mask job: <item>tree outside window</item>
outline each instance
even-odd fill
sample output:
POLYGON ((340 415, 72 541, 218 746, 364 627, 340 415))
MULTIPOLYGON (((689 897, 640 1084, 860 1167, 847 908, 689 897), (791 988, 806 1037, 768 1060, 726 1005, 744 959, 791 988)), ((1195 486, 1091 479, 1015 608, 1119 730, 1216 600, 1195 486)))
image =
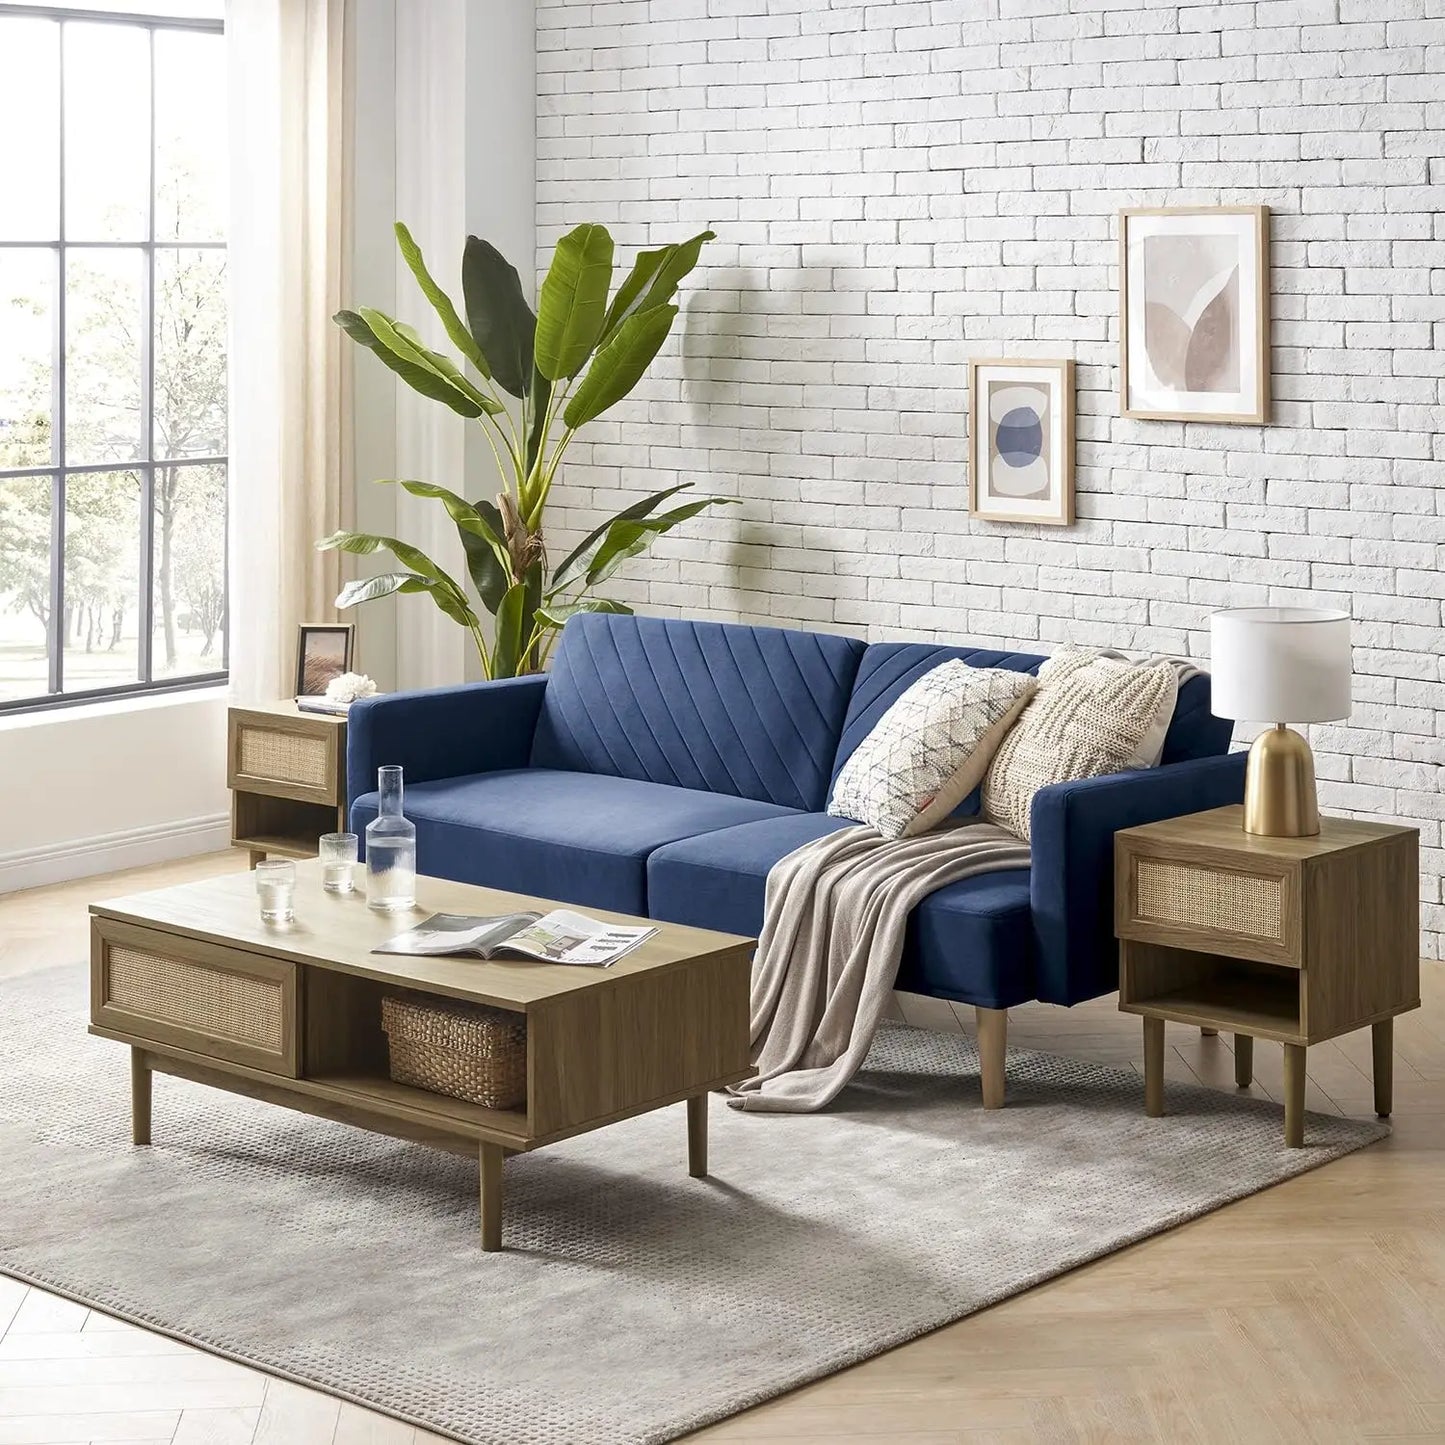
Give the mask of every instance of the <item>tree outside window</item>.
POLYGON ((220 23, 168 18, 110 21, 7 12, 0 3, 0 338, 0 709, 215 680, 226 668, 227 337, 225 223, 225 66, 220 23))

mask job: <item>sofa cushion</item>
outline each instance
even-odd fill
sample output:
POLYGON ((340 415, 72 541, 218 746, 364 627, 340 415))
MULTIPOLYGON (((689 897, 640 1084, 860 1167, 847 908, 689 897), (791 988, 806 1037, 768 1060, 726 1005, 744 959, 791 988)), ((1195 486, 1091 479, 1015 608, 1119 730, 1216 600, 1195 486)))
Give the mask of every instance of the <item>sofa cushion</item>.
MULTIPOLYGON (((915 909, 907 929, 897 988, 986 1007, 1010 1007, 1034 997, 1033 941, 1029 869, 981 875, 940 888, 915 909)), ((648 898, 651 917, 756 936, 762 924, 766 876, 774 862, 805 843, 856 823, 811 812, 752 822, 662 846, 648 860, 648 898)))
POLYGON ((982 785, 982 815, 1028 840, 1033 797, 1041 788, 1064 782, 1156 766, 1178 694, 1178 669, 1168 660, 1142 664, 1081 649, 1064 649, 1041 668, 1039 689, 994 756, 982 785))
POLYGON ((782 629, 603 614, 581 614, 568 620, 549 679, 533 743, 532 766, 625 777, 812 810, 822 809, 863 643, 854 639, 782 629))
MULTIPOLYGON (((833 769, 833 778, 893 702, 919 677, 942 662, 957 658, 975 666, 1007 669, 1035 674, 1045 659, 1043 655, 924 643, 886 642, 869 645, 858 666, 833 769)), ((1168 729, 1160 762, 1164 764, 1220 755, 1228 751, 1233 723, 1213 716, 1210 709, 1210 680, 1207 674, 1197 674, 1180 687, 1173 718, 1168 729)), ((978 798, 975 792, 955 813, 977 812, 978 798)))
POLYGON ((922 833, 942 823, 980 782, 997 747, 1039 685, 1033 677, 1005 669, 973 667, 955 658, 925 673, 897 699, 844 765, 834 785, 827 812, 833 815, 855 819, 894 839, 922 833))
MULTIPOLYGON (((601 775, 536 769, 513 769, 412 785, 405 788, 404 813, 417 827, 419 873, 519 892, 568 903, 642 915, 647 912, 645 863, 652 850, 672 841, 758 819, 787 819, 790 810, 754 800, 601 775)), ((352 828, 361 833, 377 813, 377 796, 373 791, 353 802, 352 828)))

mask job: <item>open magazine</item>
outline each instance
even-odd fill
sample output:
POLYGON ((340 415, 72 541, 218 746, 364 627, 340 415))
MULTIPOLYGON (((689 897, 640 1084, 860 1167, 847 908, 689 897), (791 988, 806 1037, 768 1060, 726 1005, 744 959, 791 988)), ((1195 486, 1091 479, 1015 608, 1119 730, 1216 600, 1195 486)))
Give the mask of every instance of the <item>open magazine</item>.
POLYGON ((421 956, 472 956, 487 960, 514 953, 543 962, 585 966, 608 967, 658 931, 655 927, 610 925, 567 910, 555 910, 544 915, 529 911, 493 917, 436 914, 372 951, 376 953, 421 956))

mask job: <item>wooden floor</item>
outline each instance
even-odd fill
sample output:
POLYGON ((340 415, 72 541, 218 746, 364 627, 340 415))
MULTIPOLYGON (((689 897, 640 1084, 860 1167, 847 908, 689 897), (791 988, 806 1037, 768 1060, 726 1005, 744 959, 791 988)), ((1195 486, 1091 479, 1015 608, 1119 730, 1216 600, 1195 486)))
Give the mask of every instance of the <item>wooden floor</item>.
MULTIPOLYGON (((1397 1021, 1394 1134, 1385 1142, 1044 1285, 1001 1305, 701 1432, 695 1441, 788 1445, 865 1441, 873 1445, 969 1445, 985 1441, 1445 1441, 1445 966, 1426 964, 1423 1009, 1397 1021)), ((0 1445, 59 1445, 90 1441, 170 1442, 174 1445, 414 1445, 437 1437, 216 1358, 0 1277, 0 1445)), ((87 901, 245 866, 239 857, 215 856, 0 898, 0 978, 84 954, 87 901)), ((1011 1042, 1138 1069, 1140 1024, 1106 999, 1070 1011, 1035 1005, 1012 1013, 1011 1042)), ((1369 1031, 1310 1051, 1309 1108, 1353 1115, 1370 1115, 1369 1031)), ((1170 1026, 1167 1068, 1173 1077, 1234 1089, 1229 1041, 1170 1026)), ((936 1001, 904 998, 904 1017, 927 1026, 958 1027, 952 1012, 936 1001)), ((1278 1047, 1257 1047, 1258 1091, 1279 1099, 1282 1065, 1278 1047)))

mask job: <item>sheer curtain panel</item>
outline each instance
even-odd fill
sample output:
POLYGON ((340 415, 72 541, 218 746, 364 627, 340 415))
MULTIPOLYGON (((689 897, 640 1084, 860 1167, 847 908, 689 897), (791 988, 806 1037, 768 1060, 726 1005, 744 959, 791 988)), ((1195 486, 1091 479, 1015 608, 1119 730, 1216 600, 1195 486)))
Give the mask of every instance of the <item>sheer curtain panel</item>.
POLYGON ((241 703, 290 696, 297 623, 335 619, 334 598, 341 582, 338 554, 315 552, 314 541, 350 521, 352 486, 349 361, 343 335, 330 319, 346 298, 351 199, 350 169, 352 84, 348 39, 352 0, 229 0, 226 9, 231 145, 231 316, 230 665, 233 695, 241 703))

